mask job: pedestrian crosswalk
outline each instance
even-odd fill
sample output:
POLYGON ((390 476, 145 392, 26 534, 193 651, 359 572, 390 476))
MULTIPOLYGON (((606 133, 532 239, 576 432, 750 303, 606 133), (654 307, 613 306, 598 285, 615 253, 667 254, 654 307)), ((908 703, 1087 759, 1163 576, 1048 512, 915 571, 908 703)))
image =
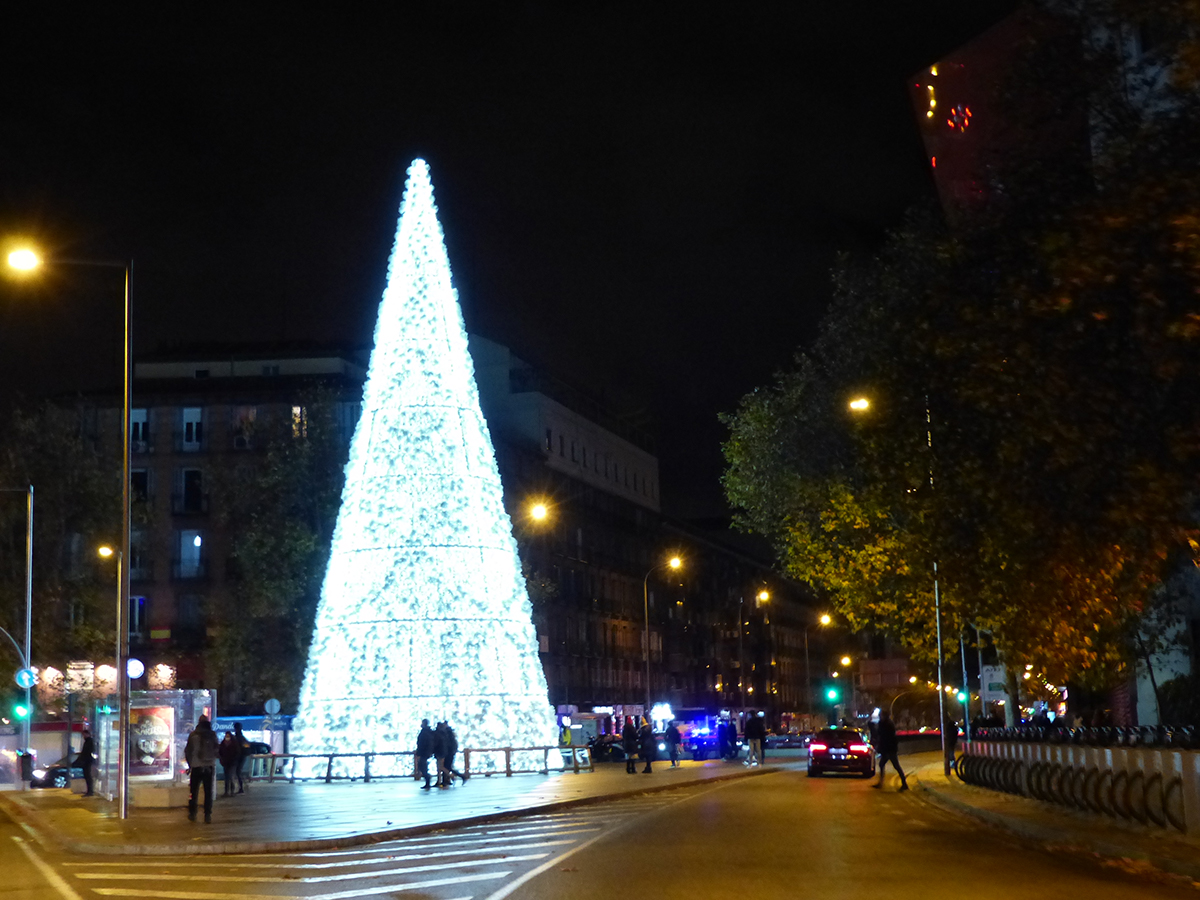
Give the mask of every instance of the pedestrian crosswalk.
POLYGON ((681 801, 680 794, 667 798, 655 795, 432 833, 428 835, 355 848, 276 855, 111 858, 61 862, 59 869, 79 896, 179 900, 343 900, 413 894, 443 900, 467 900, 506 897, 523 882, 596 839, 662 807, 681 801))

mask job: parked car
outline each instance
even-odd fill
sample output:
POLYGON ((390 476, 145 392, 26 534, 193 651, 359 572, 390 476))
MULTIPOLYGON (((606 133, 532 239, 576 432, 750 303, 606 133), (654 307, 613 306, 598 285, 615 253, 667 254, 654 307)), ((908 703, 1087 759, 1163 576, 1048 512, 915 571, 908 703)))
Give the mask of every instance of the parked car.
POLYGON ((865 736, 854 728, 839 728, 822 729, 815 734, 809 745, 807 775, 812 778, 833 771, 854 773, 870 778, 876 771, 874 750, 865 736))
POLYGON ((30 783, 31 788, 69 788, 71 779, 82 779, 84 775, 82 767, 71 763, 71 757, 65 757, 47 766, 35 766, 30 783))

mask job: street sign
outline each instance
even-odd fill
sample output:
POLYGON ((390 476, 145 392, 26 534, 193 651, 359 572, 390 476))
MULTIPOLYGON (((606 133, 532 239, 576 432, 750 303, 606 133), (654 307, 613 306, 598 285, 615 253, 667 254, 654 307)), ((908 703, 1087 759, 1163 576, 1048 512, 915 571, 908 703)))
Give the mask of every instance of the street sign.
POLYGON ((266 713, 271 716, 277 715, 280 712, 281 704, 279 700, 275 698, 270 698, 265 702, 264 707, 266 713))
POLYGON ((36 682, 36 675, 30 668, 20 668, 15 674, 14 679, 19 688, 28 689, 33 687, 36 682))

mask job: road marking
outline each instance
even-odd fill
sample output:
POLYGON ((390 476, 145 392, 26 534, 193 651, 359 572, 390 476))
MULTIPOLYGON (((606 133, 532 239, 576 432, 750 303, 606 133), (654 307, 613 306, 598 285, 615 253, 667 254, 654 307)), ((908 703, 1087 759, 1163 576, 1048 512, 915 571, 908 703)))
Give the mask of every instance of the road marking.
MULTIPOLYGON (((404 884, 379 886, 340 892, 303 896, 271 894, 249 894, 153 890, 149 893, 143 890, 116 888, 95 888, 95 892, 104 896, 137 897, 151 896, 163 900, 349 900, 353 898, 374 896, 390 892, 394 893, 503 878, 512 875, 511 871, 488 873, 404 884)), ((72 900, 83 900, 75 894, 71 894, 72 900)))
MULTIPOLYGON (((500 846, 473 850, 451 850, 429 853, 395 855, 380 859, 363 859, 313 863, 276 862, 272 863, 230 863, 222 861, 220 869, 290 869, 318 870, 359 866, 381 865, 385 863, 456 856, 494 854, 501 852, 546 848, 574 843, 573 839, 500 846)), ((66 862, 61 865, 76 868, 111 867, 144 867, 144 863, 97 861, 93 862, 66 862)), ((168 862, 164 864, 172 868, 202 868, 210 871, 215 867, 212 861, 202 862, 168 862)))
POLYGON ((48 883, 66 900, 82 900, 79 894, 75 892, 65 880, 54 871, 52 867, 38 856, 32 848, 21 837, 13 835, 12 838, 19 848, 31 861, 48 883))
POLYGON ((481 867, 504 863, 531 861, 545 858, 549 853, 540 853, 514 856, 505 856, 495 859, 468 860, 435 865, 416 866, 331 875, 311 876, 298 878, 292 877, 263 876, 179 875, 156 873, 79 873, 75 877, 81 880, 123 880, 186 881, 250 883, 274 883, 313 884, 355 880, 379 877, 385 875, 403 875, 473 867, 481 867))

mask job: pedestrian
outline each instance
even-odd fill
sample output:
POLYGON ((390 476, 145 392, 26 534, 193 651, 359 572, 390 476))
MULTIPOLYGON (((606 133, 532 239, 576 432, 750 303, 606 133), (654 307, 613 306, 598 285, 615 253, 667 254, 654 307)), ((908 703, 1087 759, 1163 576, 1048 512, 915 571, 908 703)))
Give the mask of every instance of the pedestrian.
POLYGON ((622 734, 622 743, 626 758, 626 774, 636 774, 636 756, 639 750, 639 734, 632 717, 626 717, 626 722, 622 734))
POLYGON ((431 790, 429 767, 429 762, 433 752, 434 731, 429 727, 429 719, 422 719, 421 726, 416 742, 416 762, 418 778, 423 777, 424 781, 423 790, 431 790))
POLYGON ((679 767, 679 748, 682 741, 681 735, 675 722, 673 720, 668 727, 665 733, 672 768, 679 767))
POLYGON ((86 787, 85 796, 89 797, 94 796, 94 785, 95 749, 94 740, 90 731, 85 728, 83 732, 83 739, 81 748, 75 763, 82 769, 86 787))
POLYGON ((766 733, 764 718, 757 712, 752 710, 747 718, 744 730, 744 735, 748 743, 748 755, 744 765, 749 766, 759 766, 762 761, 762 748, 766 733))
POLYGON ((439 722, 433 731, 432 746, 432 753, 436 770, 436 785, 439 789, 449 787, 448 780, 449 776, 445 769, 445 760, 447 745, 445 733, 446 722, 439 722))
POLYGON ((454 775, 465 783, 466 775, 457 771, 454 767, 454 761, 458 751, 458 742, 455 732, 447 722, 443 722, 445 729, 445 744, 444 767, 447 777, 447 783, 452 784, 454 775))
POLYGON ((945 750, 949 766, 953 768, 956 764, 956 759, 955 752, 959 736, 959 729, 955 720, 949 715, 947 715, 943 726, 945 730, 945 750))
POLYGON ((656 740, 652 727, 649 721, 644 720, 638 733, 641 758, 645 765, 642 774, 652 774, 652 762, 655 756, 656 740))
POLYGON ((729 756, 729 752, 730 742, 728 726, 723 719, 717 726, 717 738, 718 742, 719 758, 723 760, 727 760, 729 756))
POLYGON ((223 796, 228 797, 234 795, 234 782, 237 770, 238 756, 238 747, 232 732, 226 732, 218 748, 218 756, 222 767, 224 787, 223 796))
POLYGON ((880 789, 883 785, 886 764, 890 761, 901 779, 901 791, 908 790, 906 777, 898 759, 898 745, 895 726, 891 718, 889 711, 881 710, 878 726, 879 781, 872 786, 880 789))
POLYGON ((237 748, 237 757, 235 766, 238 784, 238 794, 244 793, 244 772, 245 760, 252 755, 252 749, 248 740, 245 736, 240 722, 235 722, 234 727, 234 741, 237 748))
POLYGON ((189 768, 189 781, 190 793, 188 811, 189 820, 195 822, 197 814, 198 791, 202 786, 204 795, 204 822, 211 824, 215 768, 218 756, 218 741, 207 716, 201 715, 194 730, 189 734, 185 747, 185 759, 189 768))

